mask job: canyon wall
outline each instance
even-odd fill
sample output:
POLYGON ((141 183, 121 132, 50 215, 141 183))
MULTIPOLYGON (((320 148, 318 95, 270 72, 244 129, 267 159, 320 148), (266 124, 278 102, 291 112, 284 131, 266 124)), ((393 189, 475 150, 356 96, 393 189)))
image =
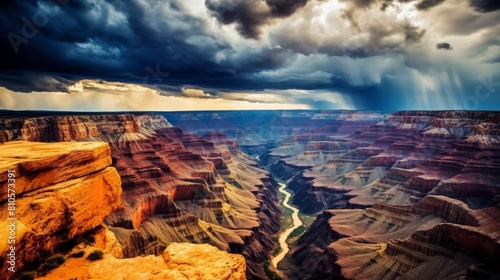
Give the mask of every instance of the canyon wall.
POLYGON ((494 265, 500 258, 499 244, 500 158, 500 114, 495 112, 451 111, 415 111, 399 112, 388 115, 368 112, 293 112, 280 111, 258 116, 250 113, 195 113, 179 114, 170 118, 173 123, 195 133, 202 134, 209 130, 221 131, 240 141, 241 148, 260 159, 260 165, 267 166, 277 178, 288 181, 288 186, 294 193, 292 201, 304 214, 319 215, 308 231, 298 240, 290 254, 295 268, 284 272, 292 279, 392 279, 396 278, 407 279, 469 277, 495 278, 500 273, 494 265), (211 126, 211 119, 215 119, 221 125, 211 126))
MULTIPOLYGON (((322 213, 312 226, 323 231, 309 231, 299 240, 291 254, 296 267, 287 273, 291 279, 318 277, 322 279, 335 279, 340 276, 349 279, 392 279, 400 277, 404 279, 418 279, 429 277, 439 279, 455 276, 480 275, 484 277, 497 277, 500 272, 494 264, 500 260, 500 200, 500 114, 492 112, 435 112, 417 111, 393 113, 379 123, 360 132, 347 136, 333 136, 328 146, 309 142, 308 148, 328 149, 332 146, 337 147, 329 160, 289 175, 289 186, 295 193, 293 201, 304 213, 322 213), (315 255, 322 261, 307 265, 310 255, 315 255), (327 242, 319 242, 315 236, 331 236, 327 242), (331 269, 325 269, 326 263, 330 264, 331 269)), ((300 167, 302 163, 308 165, 310 159, 295 161, 301 157, 308 157, 306 151, 279 161, 276 168, 300 167)))
POLYGON ((210 112, 175 112, 163 114, 171 123, 195 135, 201 136, 213 131, 221 132, 231 139, 237 140, 241 149, 251 156, 260 156, 260 165, 265 166, 273 163, 273 159, 277 159, 302 152, 309 141, 329 140, 332 134, 347 135, 360 131, 382 120, 386 114, 379 112, 351 111, 322 111, 292 110, 290 111, 232 111, 210 112), (281 149, 272 149, 279 147, 281 149))
POLYGON ((176 242, 207 243, 225 251, 242 254, 246 259, 247 277, 252 278, 264 278, 262 266, 274 244, 272 237, 279 229, 280 214, 276 195, 277 185, 268 172, 257 167, 257 163, 240 151, 237 142, 222 138, 219 147, 212 142, 188 134, 170 124, 161 116, 136 116, 128 114, 110 114, 106 115, 67 115, 0 118, 0 142, 19 140, 43 142, 86 141, 109 142, 112 162, 121 179, 122 192, 119 202, 120 206, 106 218, 105 222, 120 243, 125 257, 162 253, 168 245, 176 242))

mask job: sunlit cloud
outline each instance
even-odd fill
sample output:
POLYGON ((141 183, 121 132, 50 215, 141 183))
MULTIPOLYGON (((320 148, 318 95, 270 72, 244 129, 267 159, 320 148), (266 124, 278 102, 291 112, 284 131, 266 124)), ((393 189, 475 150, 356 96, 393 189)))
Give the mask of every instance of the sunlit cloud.
POLYGON ((45 110, 68 111, 168 111, 191 110, 251 110, 290 109, 310 109, 309 105, 303 104, 275 102, 263 103, 245 99, 237 100, 218 97, 203 100, 199 98, 199 93, 204 91, 189 90, 191 96, 182 96, 162 95, 157 90, 140 85, 123 83, 88 80, 83 80, 67 88, 71 92, 37 92, 25 93, 15 92, 0 86, 0 107, 4 109, 23 110, 45 110))
POLYGON ((181 89, 181 92, 183 96, 197 98, 207 98, 212 97, 210 94, 206 93, 201 89, 197 89, 184 87, 184 88, 181 89))

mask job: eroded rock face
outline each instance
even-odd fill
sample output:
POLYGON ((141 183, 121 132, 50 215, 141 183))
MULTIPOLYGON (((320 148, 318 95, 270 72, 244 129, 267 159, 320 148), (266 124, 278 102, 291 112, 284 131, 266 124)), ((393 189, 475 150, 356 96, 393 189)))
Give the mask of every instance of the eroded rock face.
POLYGON ((330 141, 329 137, 334 134, 343 135, 349 135, 355 132, 360 131, 384 119, 385 114, 377 112, 348 111, 230 111, 228 112, 166 113, 162 114, 173 124, 196 135, 204 135, 213 131, 222 132, 231 139, 236 139, 243 151, 252 156, 260 156, 261 165, 267 166, 284 157, 294 155, 304 151, 307 141, 330 141))
POLYGON ((104 255, 103 259, 96 261, 89 261, 84 258, 78 259, 68 259, 64 264, 40 279, 45 280, 76 278, 81 279, 141 279, 176 280, 188 279, 211 280, 242 280, 246 279, 245 275, 246 267, 244 257, 238 254, 230 254, 217 248, 207 244, 172 243, 158 256, 150 255, 142 257, 137 257, 125 259, 118 259, 108 254, 104 255))
POLYGON ((291 253, 297 268, 288 275, 293 279, 315 275, 325 270, 323 262, 303 266, 304 255, 320 253, 317 259, 332 259, 332 268, 339 267, 340 276, 349 279, 391 279, 401 277, 405 279, 445 278, 451 275, 464 276, 480 272, 486 275, 498 275, 498 268, 493 263, 500 259, 500 212, 497 198, 500 194, 500 167, 499 162, 500 154, 498 113, 478 112, 401 112, 390 115, 383 121, 361 132, 341 139, 350 149, 343 154, 303 172, 292 179, 289 186, 295 190, 294 202, 305 212, 312 213, 334 207, 340 210, 327 210, 321 215, 331 217, 317 220, 314 225, 323 233, 309 231, 299 240, 298 247, 291 253), (328 236, 328 232, 337 238, 327 245, 314 239, 318 235, 328 236))
POLYGON ((120 175, 122 182, 121 206, 104 220, 121 244, 124 257, 133 257, 146 254, 161 254, 168 245, 175 242, 208 243, 222 250, 242 254, 247 259, 247 277, 264 278, 262 266, 274 244, 271 236, 279 230, 280 214, 276 198, 277 185, 267 172, 257 167, 257 163, 240 151, 237 142, 213 137, 220 145, 188 134, 170 125, 163 117, 123 115, 85 115, 81 116, 52 116, 4 119, 1 129, 4 142, 17 139, 36 141, 104 141, 110 144, 113 165, 120 175))
MULTIPOLYGON (((0 216, 0 233, 2 237, 10 236, 10 230, 8 226, 11 221, 7 218, 15 218, 15 237, 16 271, 21 270, 24 265, 33 262, 40 261, 55 250, 58 246, 100 225, 105 217, 120 206, 121 184, 121 178, 115 168, 111 167, 110 149, 108 143, 47 143, 25 142, 9 142, 0 145, 0 163, 2 194, 1 207, 6 210, 9 205, 15 205, 13 212, 1 211, 0 216), (10 204, 6 198, 8 193, 7 188, 9 183, 13 184, 16 196, 15 204, 10 204), (8 170, 15 174, 15 181, 9 181, 8 170)), ((7 242, 2 242, 0 246, 2 269, 5 278, 13 275, 7 271, 6 254, 11 250, 7 242)))
POLYGON ((0 202, 4 202, 7 200, 8 170, 13 170, 15 175, 16 185, 16 194, 20 195, 26 192, 32 191, 71 179, 78 178, 103 169, 111 165, 111 151, 108 145, 104 145, 101 143, 61 143, 60 145, 52 144, 39 144, 23 141, 17 141, 4 144, 0 146, 2 150, 1 158, 2 162, 0 180, 0 202))

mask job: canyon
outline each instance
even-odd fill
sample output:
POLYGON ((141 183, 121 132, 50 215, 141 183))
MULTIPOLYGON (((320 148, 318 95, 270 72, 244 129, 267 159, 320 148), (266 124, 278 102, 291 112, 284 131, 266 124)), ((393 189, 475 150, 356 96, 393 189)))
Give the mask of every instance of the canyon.
POLYGON ((283 272, 291 279, 450 279, 459 277, 470 279, 495 279, 500 277, 496 264, 500 258, 500 112, 448 111, 410 111, 387 114, 374 112, 302 112, 294 114, 287 111, 278 117, 275 113, 267 113, 268 122, 262 119, 239 126, 242 122, 233 114, 194 114, 170 119, 173 123, 193 133, 201 134, 208 129, 217 129, 240 141, 240 147, 249 154, 258 156, 261 166, 266 166, 276 178, 287 181, 289 190, 293 192, 292 202, 304 214, 317 215, 309 230, 296 241, 289 255, 293 267, 283 272), (221 125, 209 127, 211 117, 221 125), (231 125, 223 126, 224 120, 231 125))
MULTIPOLYGON (((197 247, 192 250, 221 252, 221 258, 237 259, 233 266, 236 279, 240 279, 242 268, 247 279, 266 279, 265 267, 276 244, 282 220, 277 193, 279 185, 274 178, 287 182, 287 191, 292 193, 291 202, 309 229, 293 243, 285 258, 290 264, 280 271, 287 279, 478 279, 496 279, 500 274, 495 264, 500 263, 500 113, 467 111, 407 111, 394 113, 355 111, 225 111, 221 112, 191 112, 79 114, 32 112, 5 113, 0 119, 0 139, 2 152, 0 202, 5 207, 7 194, 7 170, 16 169, 21 232, 18 236, 24 252, 39 252, 20 257, 18 265, 34 263, 54 252, 54 248, 100 228, 114 245, 104 242, 101 247, 109 252, 102 262, 119 266, 130 260, 140 263, 145 257, 170 269, 165 259, 165 251, 188 250, 189 243, 212 248, 197 247)), ((195 271, 200 262, 194 262, 189 271, 195 271)), ((221 274, 228 268, 216 268, 221 274)))
MULTIPOLYGON (((29 143, 50 142, 59 144, 63 147, 73 145, 78 152, 80 145, 109 143, 103 157, 96 159, 95 168, 110 165, 118 182, 112 186, 118 187, 120 193, 114 196, 106 195, 106 199, 112 199, 114 203, 100 202, 114 208, 105 210, 85 203, 85 207, 94 207, 93 211, 103 211, 94 217, 98 223, 88 227, 80 226, 74 234, 72 227, 62 228, 41 221, 51 232, 70 231, 70 236, 60 235, 58 243, 74 239, 102 223, 115 237, 119 244, 124 258, 162 254, 168 245, 175 243, 207 243, 223 251, 240 254, 245 257, 246 278, 264 278, 262 266, 274 244, 272 237, 279 228, 280 209, 277 204, 277 185, 268 172, 257 167, 256 162, 240 151, 237 144, 227 139, 218 138, 218 145, 201 138, 192 136, 171 125, 161 116, 121 114, 104 115, 80 115, 24 117, 5 117, 0 120, 0 140, 4 149, 9 150, 13 159, 25 154, 34 158, 34 173, 17 177, 17 184, 31 195, 40 184, 66 183, 79 173, 92 172, 88 155, 60 156, 53 163, 46 160, 38 160, 38 151, 29 143), (64 165, 73 162, 74 157, 84 160, 76 171, 64 165), (40 169, 47 173, 36 173, 40 169)), ((39 261, 54 251, 52 244, 47 243, 47 252, 34 250, 26 251, 19 249, 24 254, 32 253, 26 263, 39 261)), ((19 194, 18 204, 24 207, 34 207, 31 203, 22 201, 25 195, 19 194)), ((45 214, 37 210, 31 215, 34 220, 45 214)), ((2 179, 2 192, 5 196, 7 178, 2 179)), ((6 165, 17 163, 10 158, 4 158, 6 165)), ((41 209, 53 209, 58 207, 42 204, 41 209)), ((92 186, 87 188, 87 196, 92 196, 92 186)), ((80 209, 90 216, 94 213, 85 209, 80 209)), ((28 220, 29 226, 37 226, 33 220, 28 220)), ((18 262, 19 267, 25 262, 18 262)), ((12 167, 6 166, 4 171, 12 167)))

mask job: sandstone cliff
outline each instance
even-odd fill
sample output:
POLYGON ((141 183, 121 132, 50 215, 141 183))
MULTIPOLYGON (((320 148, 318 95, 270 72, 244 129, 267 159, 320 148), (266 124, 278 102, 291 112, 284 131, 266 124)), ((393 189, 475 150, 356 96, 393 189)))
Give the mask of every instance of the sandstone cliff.
POLYGON ((62 265, 55 269, 45 276, 36 279, 43 280, 48 280, 59 279, 63 280, 72 279, 114 279, 119 280, 127 279, 131 280, 140 279, 177 280, 244 280, 246 268, 244 256, 236 254, 229 254, 214 247, 207 244, 172 243, 163 251, 162 255, 157 256, 151 255, 126 259, 118 259, 108 254, 104 255, 103 260, 93 261, 88 260, 85 258, 75 258, 69 259, 62 265))
MULTIPOLYGON (((115 168, 108 166, 111 164, 110 149, 107 143, 55 143, 9 142, 0 145, 0 182, 2 193, 1 207, 6 210, 9 205, 14 205, 13 212, 1 211, 0 216, 0 235, 4 237, 11 235, 8 225, 11 221, 7 218, 15 218, 15 261, 16 271, 22 270, 23 266, 32 262, 38 262, 54 252, 59 246, 100 225, 104 219, 108 215, 120 205, 121 185, 121 180, 115 168), (8 191, 6 187, 15 190, 15 201, 6 199, 8 191), (16 176, 10 177, 6 176, 11 169, 16 176)), ((7 270, 6 254, 10 252, 10 246, 3 241, 0 245, 0 260, 2 264, 2 277, 10 278, 12 274, 7 270)))
POLYGON ((4 118, 0 126, 1 141, 21 140, 38 141, 104 141, 110 143, 112 164, 117 170, 122 180, 121 206, 104 220, 120 242, 125 258, 146 254, 161 254, 168 245, 175 242, 208 243, 222 250, 243 254, 247 261, 247 273, 249 277, 263 277, 262 265, 273 246, 272 236, 279 228, 279 209, 277 205, 276 189, 277 185, 267 172, 256 167, 256 162, 244 155, 239 149, 237 144, 216 146, 211 142, 188 134, 170 125, 163 117, 124 115, 47 116, 28 118, 4 118))

